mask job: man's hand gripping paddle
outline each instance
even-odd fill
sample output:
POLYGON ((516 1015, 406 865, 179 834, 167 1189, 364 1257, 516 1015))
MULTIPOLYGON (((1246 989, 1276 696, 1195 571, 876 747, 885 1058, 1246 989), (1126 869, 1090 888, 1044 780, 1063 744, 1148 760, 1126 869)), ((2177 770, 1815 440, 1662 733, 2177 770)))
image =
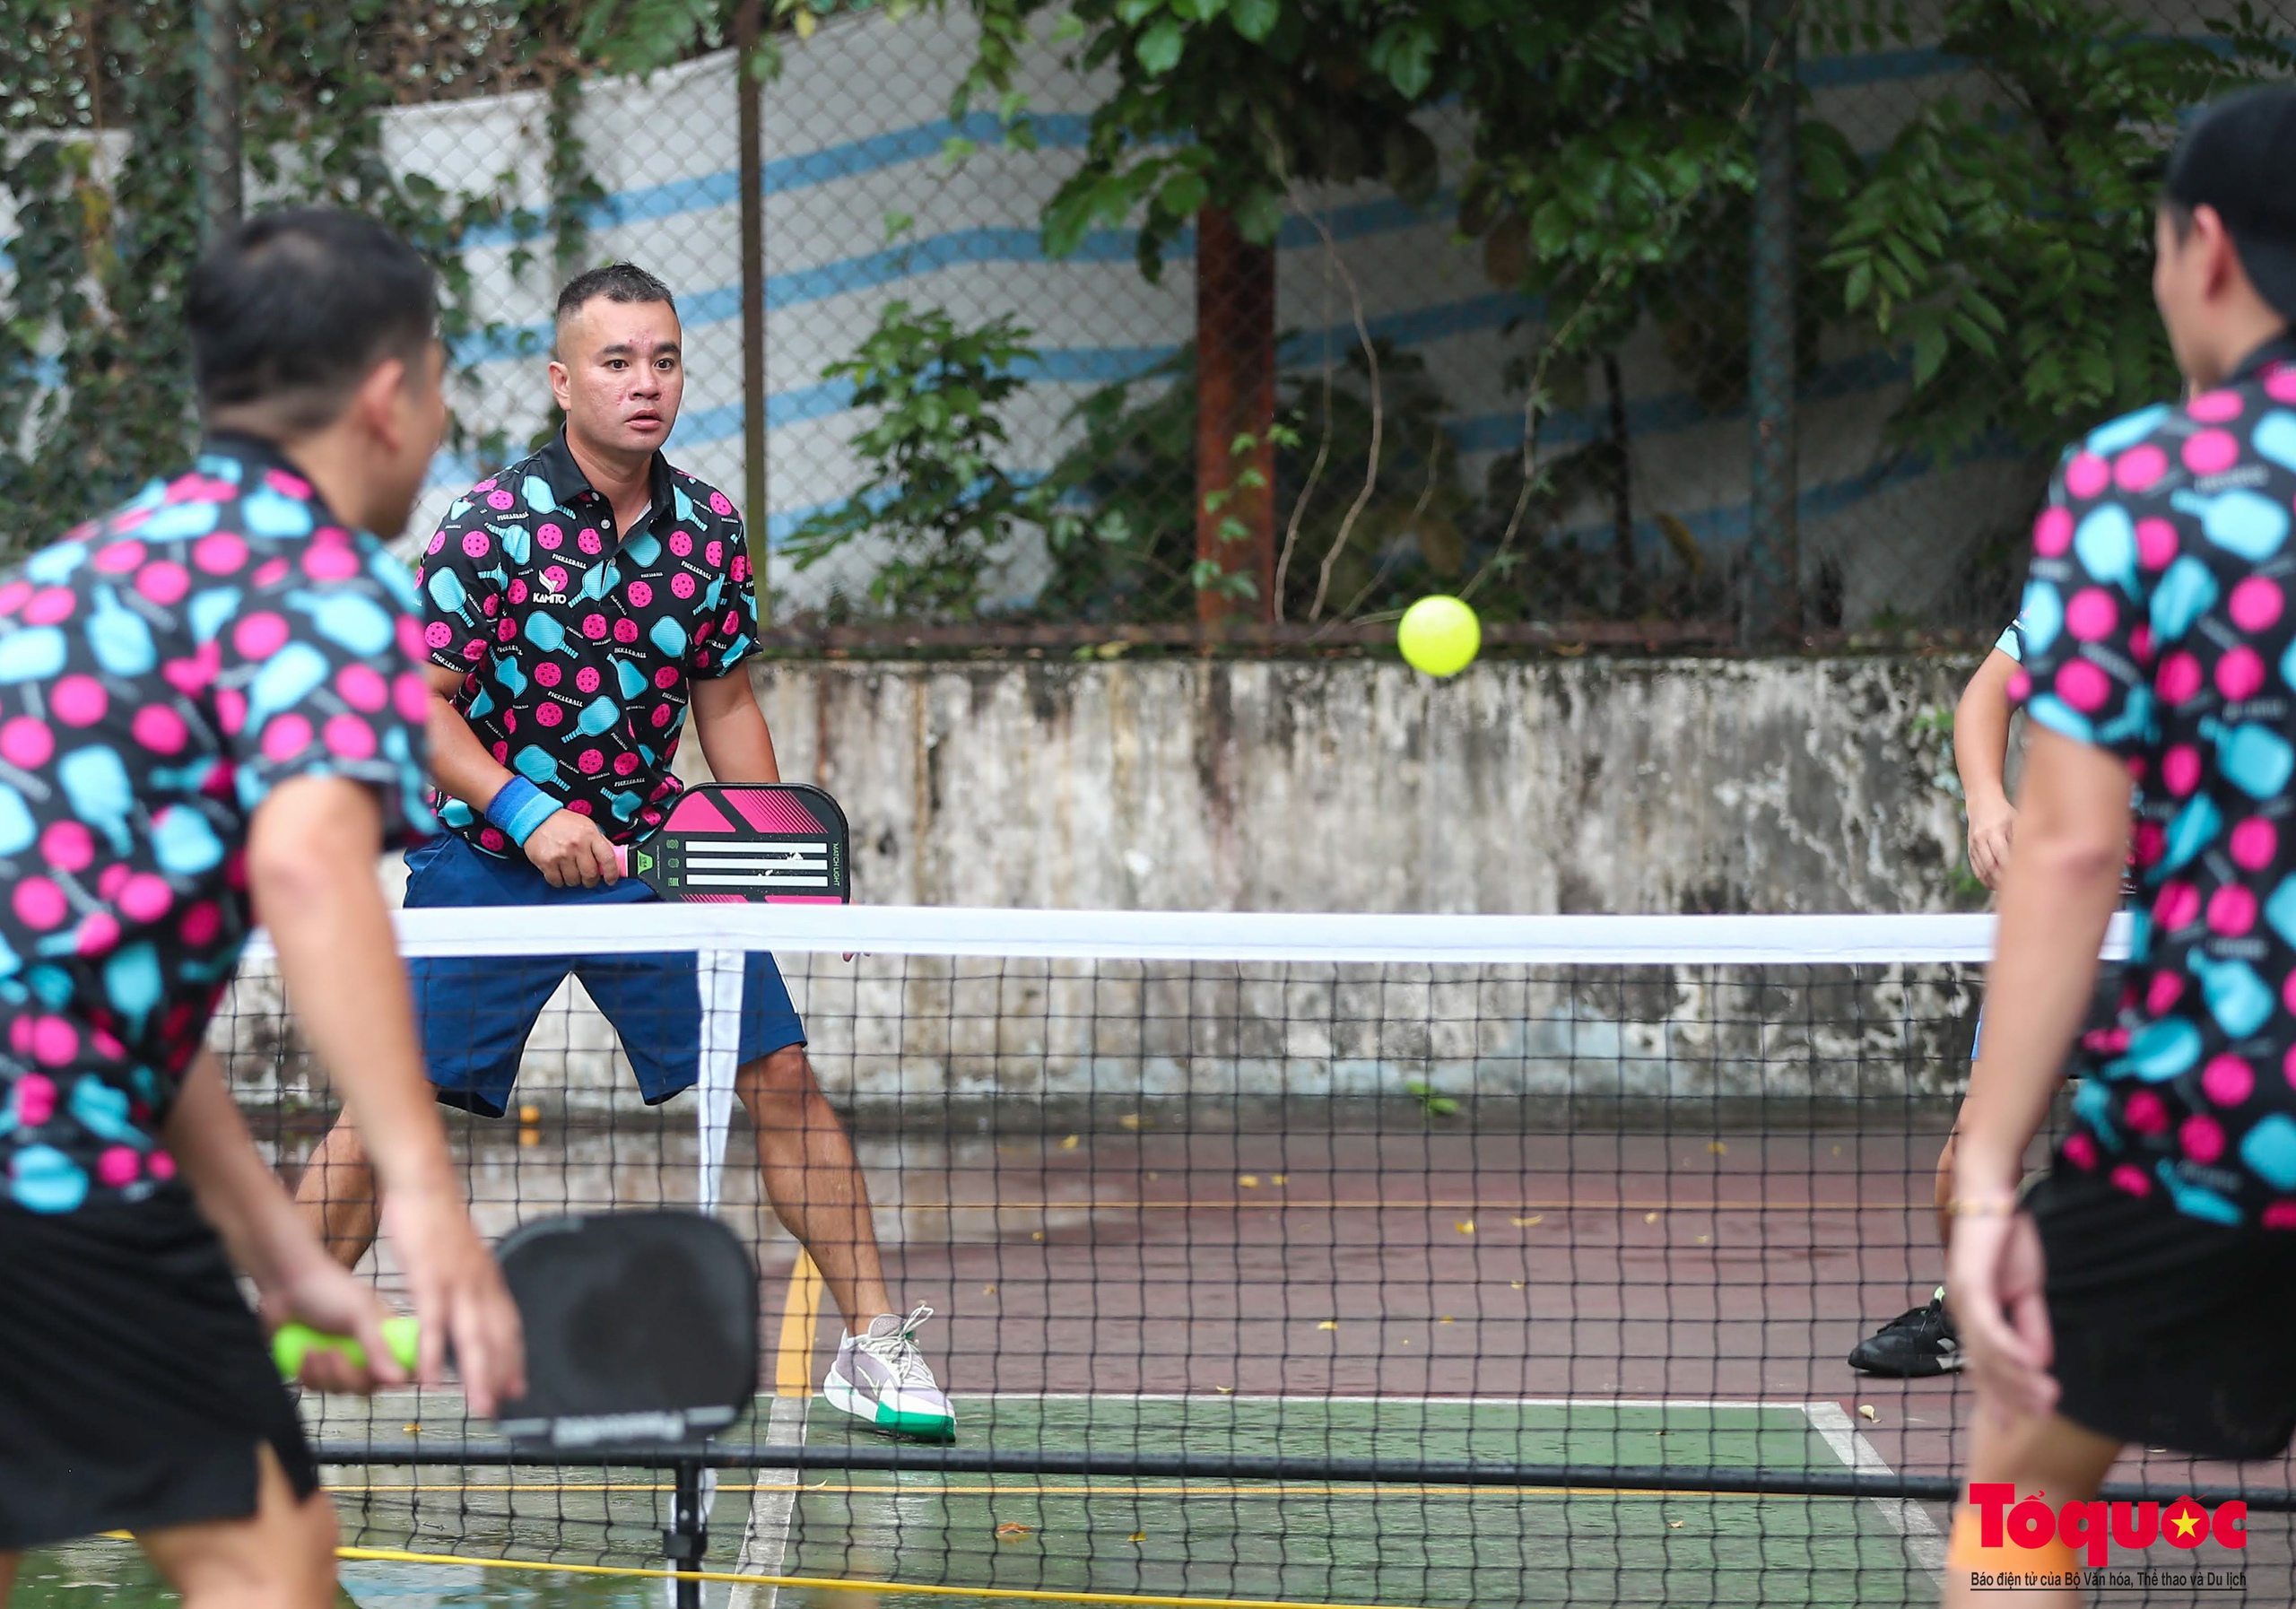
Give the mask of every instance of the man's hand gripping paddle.
MULTIPOLYGON (((497 1424, 504 1437, 520 1446, 578 1450, 602 1448, 694 1448, 734 1422, 754 1397, 758 1373, 757 1278, 748 1255, 732 1231, 715 1219, 680 1211, 649 1211, 556 1218, 526 1224, 506 1238, 497 1249, 502 1273, 519 1309, 526 1336, 528 1388, 525 1398, 503 1404, 497 1424)), ((292 1379, 311 1347, 335 1347, 363 1361, 357 1342, 289 1324, 274 1336, 274 1356, 284 1376, 292 1379)), ((387 1320, 384 1335, 401 1362, 412 1367, 417 1330, 413 1318, 387 1320)))
POLYGON ((642 843, 614 849, 623 874, 636 876, 667 900, 695 902, 842 903, 850 901, 850 862, 848 823, 837 803, 819 787, 801 784, 742 785, 709 784, 689 787, 677 796, 660 831, 642 843))

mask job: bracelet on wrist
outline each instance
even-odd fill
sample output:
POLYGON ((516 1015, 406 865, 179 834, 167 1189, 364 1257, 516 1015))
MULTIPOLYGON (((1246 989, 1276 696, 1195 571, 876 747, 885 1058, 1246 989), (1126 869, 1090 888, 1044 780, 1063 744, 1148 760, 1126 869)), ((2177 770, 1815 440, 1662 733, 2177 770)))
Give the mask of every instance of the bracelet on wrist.
POLYGON ((522 847, 534 831, 562 806, 526 778, 515 776, 501 787, 488 804, 484 813, 488 822, 522 847))
POLYGON ((2014 1216, 2022 1207, 2022 1200, 2013 1193, 2003 1192, 1972 1198, 1951 1197, 1945 1205, 1945 1213, 1952 1217, 2005 1218, 2014 1216))

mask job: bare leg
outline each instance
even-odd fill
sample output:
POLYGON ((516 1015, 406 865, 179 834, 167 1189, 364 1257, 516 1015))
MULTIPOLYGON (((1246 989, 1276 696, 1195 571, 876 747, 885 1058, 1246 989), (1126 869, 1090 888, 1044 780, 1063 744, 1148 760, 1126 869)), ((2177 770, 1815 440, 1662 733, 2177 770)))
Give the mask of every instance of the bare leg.
POLYGON ((4 1609, 9 1600, 20 1561, 20 1554, 9 1552, 0 1552, 0 1609, 4 1609))
POLYGON ((735 1089, 752 1122, 765 1188, 779 1221, 808 1249, 850 1330, 858 1334, 875 1316, 894 1310, 884 1280, 864 1179, 842 1123, 821 1091, 802 1047, 791 1046, 741 1067, 735 1089))
MULTIPOLYGON (((2120 1444, 2056 1414, 2044 1419, 2022 1418, 2005 1425, 1981 1410, 1975 1423, 1969 1480, 2013 1483, 2021 1499, 2045 1491, 2049 1507, 2093 1499, 2120 1451, 2120 1444)), ((1976 1515, 1966 1508, 1957 1510, 1954 1555, 1949 1560, 1943 1598, 1946 1609, 1973 1609, 1996 1601, 1996 1594, 1978 1591, 1971 1586, 1966 1544, 1976 1542, 1976 1515)), ((2022 1590, 2016 1595, 2017 1609, 2080 1609, 2083 1596, 2077 1588, 2060 1592, 2022 1590)), ((2004 1567, 2032 1568, 2032 1554, 2006 1546, 2004 1567)))
POLYGON ((1934 1206, 1940 1248, 1949 1248, 1952 1219, 1949 1205, 1952 1196, 1954 1160, 1958 1139, 1958 1115, 1955 1126, 1941 1150, 1935 1174, 1934 1191, 1934 1206))
POLYGON ((344 1267, 352 1269, 373 1244, 379 1231, 380 1209, 378 1183, 357 1130, 347 1115, 341 1117, 307 1163, 296 1190, 296 1204, 333 1258, 344 1267))
POLYGON ((270 1446, 259 1448, 257 1509, 248 1519, 184 1526, 140 1535, 136 1540, 191 1609, 329 1609, 336 1601, 335 1547, 338 1535, 334 1508, 323 1490, 300 1501, 270 1446))

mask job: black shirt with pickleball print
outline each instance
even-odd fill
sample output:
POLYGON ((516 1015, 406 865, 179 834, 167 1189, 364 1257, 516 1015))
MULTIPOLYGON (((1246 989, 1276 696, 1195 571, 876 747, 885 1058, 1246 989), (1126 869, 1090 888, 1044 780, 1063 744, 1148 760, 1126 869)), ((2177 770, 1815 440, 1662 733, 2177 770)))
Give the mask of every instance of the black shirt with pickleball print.
MULTIPOLYGON (((617 533, 612 506, 577 466, 561 433, 544 448, 477 485, 451 507, 419 568, 426 646, 431 663, 466 673, 455 703, 494 758, 572 811, 589 816, 613 842, 631 842, 653 831, 680 786, 668 769, 683 726, 691 682, 724 676, 754 651, 757 615, 743 522, 725 494, 654 456, 649 511, 631 532, 617 533)), ((467 802, 438 796, 440 822, 484 853, 508 857, 511 842, 467 802)))

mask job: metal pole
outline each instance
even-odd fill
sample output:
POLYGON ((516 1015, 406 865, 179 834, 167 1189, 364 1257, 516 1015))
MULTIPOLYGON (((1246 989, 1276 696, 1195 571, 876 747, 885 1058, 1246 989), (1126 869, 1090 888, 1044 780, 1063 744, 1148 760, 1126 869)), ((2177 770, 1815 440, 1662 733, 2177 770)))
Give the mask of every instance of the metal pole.
POLYGON ((1752 421, 1750 518, 1745 604, 1740 624, 1742 647, 1766 646, 1799 636, 1797 510, 1798 481, 1796 446, 1796 0, 1750 0, 1750 55, 1758 89, 1754 138, 1757 175, 1753 208, 1749 318, 1749 408, 1752 421))
MULTIPOLYGON (((691 1572, 700 1570, 707 1551, 708 1535, 702 1509, 701 1488, 702 1463, 690 1458, 678 1460, 674 1466, 674 1525, 663 1533, 663 1553, 674 1570, 691 1572)), ((701 1582, 682 1578, 674 1582, 674 1609, 702 1609, 701 1582)))
POLYGON ((761 625, 771 621, 769 561, 768 460, 764 227, 761 164, 761 89, 757 78, 761 0, 741 0, 735 18, 740 206, 741 297, 746 515, 753 586, 761 625))
POLYGON ((240 62, 239 0, 196 0, 193 12, 198 195, 203 243, 211 243, 238 226, 242 211, 239 95, 240 62))

